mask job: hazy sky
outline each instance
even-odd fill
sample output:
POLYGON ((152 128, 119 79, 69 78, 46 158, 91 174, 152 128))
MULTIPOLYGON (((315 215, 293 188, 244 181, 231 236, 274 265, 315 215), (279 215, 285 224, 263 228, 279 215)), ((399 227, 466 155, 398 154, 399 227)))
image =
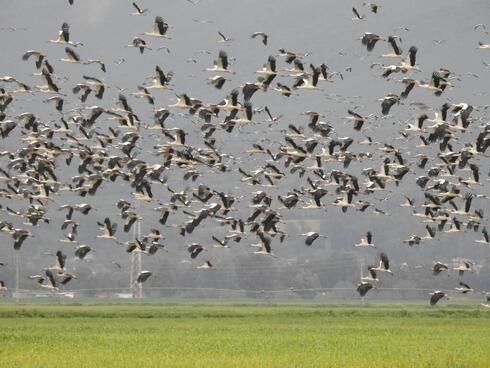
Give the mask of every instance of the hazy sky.
MULTIPOLYGON (((490 43, 490 38, 482 28, 474 30, 476 23, 489 25, 490 1, 380 1, 381 10, 374 15, 359 1, 243 1, 203 0, 196 4, 186 1, 137 1, 141 7, 149 9, 148 16, 132 16, 131 1, 109 0, 76 0, 72 7, 66 0, 25 1, 0 1, 0 39, 3 49, 0 61, 0 75, 11 75, 32 86, 41 84, 32 60, 25 62, 20 59, 27 49, 44 52, 54 67, 65 101, 64 115, 67 119, 80 102, 70 91, 86 74, 102 79, 110 86, 102 102, 90 96, 85 106, 114 107, 119 91, 125 94, 134 110, 144 122, 152 123, 152 109, 145 100, 131 96, 138 85, 150 84, 155 65, 174 73, 171 91, 153 91, 158 108, 176 102, 175 94, 186 93, 207 103, 218 103, 234 88, 256 80, 257 73, 270 55, 276 55, 279 69, 290 67, 277 55, 280 48, 306 54, 304 65, 326 63, 331 71, 342 72, 343 80, 335 76, 332 83, 322 83, 319 90, 296 93, 288 99, 273 91, 257 92, 252 99, 254 108, 269 107, 274 115, 283 115, 275 126, 264 124, 265 114, 256 113, 254 120, 260 124, 245 127, 230 134, 218 129, 215 135, 220 151, 236 157, 228 162, 231 170, 223 175, 202 167, 198 182, 183 182, 181 170, 169 170, 169 186, 176 190, 192 190, 199 182, 241 198, 236 214, 245 219, 249 214, 250 192, 261 189, 241 183, 238 167, 251 170, 265 164, 265 157, 250 157, 244 153, 254 142, 269 147, 276 152, 290 123, 300 126, 311 136, 304 111, 318 111, 336 130, 335 137, 352 136, 357 142, 368 135, 377 141, 396 145, 410 161, 410 172, 399 187, 389 184, 390 191, 357 199, 371 200, 372 206, 365 214, 351 209, 346 215, 329 205, 327 209, 282 211, 286 224, 282 227, 289 235, 282 245, 275 239, 272 247, 279 259, 257 260, 257 268, 249 272, 266 275, 273 269, 295 273, 346 264, 345 284, 355 286, 359 272, 355 259, 377 262, 379 251, 387 251, 396 270, 405 261, 411 266, 423 265, 428 271, 436 258, 447 262, 456 257, 473 258, 482 268, 482 274, 474 279, 488 284, 488 250, 473 245, 480 233, 440 234, 436 244, 420 248, 406 248, 402 241, 413 233, 424 234, 425 225, 400 206, 404 194, 415 197, 419 206, 423 203, 423 193, 415 185, 416 178, 425 173, 413 164, 415 155, 421 152, 418 138, 399 140, 399 131, 421 113, 412 104, 421 101, 431 108, 427 112, 431 118, 444 102, 466 102, 476 107, 472 127, 455 146, 459 149, 476 137, 479 125, 488 121, 489 70, 481 61, 490 62, 490 50, 477 50, 478 42, 490 43), (407 100, 393 107, 392 114, 382 119, 378 99, 389 93, 400 93, 405 87, 396 81, 405 76, 398 74, 384 81, 379 68, 369 68, 374 63, 396 63, 379 55, 388 52, 387 43, 380 42, 371 54, 361 45, 360 38, 365 31, 385 36, 400 35, 404 54, 414 44, 418 49, 417 62, 422 70, 410 76, 428 81, 433 71, 443 67, 453 71, 452 85, 440 98, 423 89, 414 89, 407 100), (103 73, 97 65, 71 65, 59 61, 64 55, 64 46, 47 42, 56 38, 63 21, 69 23, 71 40, 84 43, 76 49, 83 60, 100 59, 106 63, 107 72, 103 73), (224 75, 228 80, 222 90, 217 90, 206 82, 214 74, 203 70, 211 66, 219 51, 225 49, 232 61, 231 68, 236 74, 224 75), (142 55, 136 49, 127 47, 135 36, 151 31, 156 15, 161 15, 170 26, 167 39, 144 37, 151 48, 142 55), (362 133, 354 132, 346 116, 349 108, 371 118, 362 133), (355 251, 352 247, 368 230, 372 231, 379 247, 377 251, 355 251), (319 239, 312 247, 306 248, 299 233, 317 231, 329 236, 328 240, 319 239), (267 46, 249 36, 257 30, 271 35, 267 46), (365 20, 353 22, 352 5, 366 16, 365 20), (226 44, 218 43, 218 30, 233 40, 226 44), (374 207, 388 211, 391 217, 371 214, 374 207)), ((132 235, 121 232, 123 223, 114 204, 120 198, 131 198, 131 188, 119 179, 114 183, 104 183, 95 197, 82 198, 65 192, 55 197, 55 202, 47 204, 51 224, 32 229, 34 236, 26 241, 20 253, 23 260, 21 288, 36 287, 25 276, 51 264, 52 257, 43 253, 61 249, 69 255, 68 269, 94 272, 77 285, 102 282, 98 275, 115 259, 125 267, 115 278, 127 278, 129 258, 123 247, 96 240, 97 228, 95 222, 109 216, 119 223, 120 241, 128 241, 132 235), (65 202, 72 203, 89 202, 97 208, 89 218, 77 218, 81 224, 77 240, 96 249, 87 263, 74 260, 72 247, 60 243, 62 214, 55 209, 65 202)), ((228 230, 207 219, 206 226, 183 239, 173 227, 160 227, 170 252, 143 259, 144 267, 159 276, 148 281, 151 286, 182 284, 180 279, 167 280, 178 267, 191 271, 205 259, 213 260, 218 270, 212 275, 191 276, 186 285, 197 285, 200 278, 210 277, 209 285, 236 287, 236 266, 250 259, 256 239, 252 236, 226 250, 212 249, 211 233, 223 238, 228 230), (192 242, 200 242, 210 249, 206 255, 191 263, 185 246, 192 242)), ((21 112, 32 111, 41 121, 50 122, 59 118, 52 105, 45 104, 46 94, 16 94, 16 99, 7 110, 8 118, 14 120, 21 112)), ((175 113, 165 124, 169 127, 183 127, 188 133, 188 142, 203 147, 198 118, 175 113)), ((352 164, 347 171, 361 178, 361 170, 368 167, 379 168, 385 155, 376 148, 367 148, 356 143, 351 148, 352 153, 370 152, 374 159, 352 164)), ((274 188, 265 188, 274 198, 274 208, 280 207, 276 197, 296 188, 307 188, 306 177, 289 174, 274 188)), ((152 164, 162 162, 149 148, 167 141, 157 135, 143 132, 137 155, 152 164)), ((9 267, 0 270, 0 275, 11 283, 14 276, 14 256, 9 235, 4 234, 0 258, 9 261, 9 267)), ((142 233, 159 226, 155 203, 141 205, 142 233)), ((489 167, 487 158, 479 158, 482 185, 468 191, 489 195, 487 176, 489 167)), ((0 150, 14 150, 22 137, 18 128, 8 139, 0 141, 0 150)), ((66 180, 77 173, 78 158, 70 168, 60 165, 59 173, 66 180)), ((169 202, 169 193, 163 188, 155 187, 156 198, 162 203, 169 202)), ((28 205, 27 201, 15 203, 2 199, 0 203, 24 211, 28 205)), ((488 200, 477 199, 473 204, 489 213, 488 200)), ((99 119, 96 130, 107 133, 108 120, 99 119)), ((264 289, 285 286, 273 276, 264 289)), ((324 203, 335 201, 334 187, 330 187, 324 203)), ((21 220, 4 214, 4 219, 24 228, 21 220)), ((168 224, 182 223, 187 218, 179 213, 168 224)), ((292 78, 278 77, 273 85, 278 81, 290 86, 292 78)), ((390 281, 392 286, 410 276, 404 275, 390 281)), ((343 169, 340 164, 329 164, 325 170, 343 169)), ((436 156, 437 146, 425 152, 436 156)), ((8 159, 2 157, 0 164, 4 169, 8 159)), ((322 280, 321 287, 334 287, 322 280)), ((191 209, 196 210, 202 206, 196 202, 191 209)), ((442 162, 433 160, 428 167, 442 162)))

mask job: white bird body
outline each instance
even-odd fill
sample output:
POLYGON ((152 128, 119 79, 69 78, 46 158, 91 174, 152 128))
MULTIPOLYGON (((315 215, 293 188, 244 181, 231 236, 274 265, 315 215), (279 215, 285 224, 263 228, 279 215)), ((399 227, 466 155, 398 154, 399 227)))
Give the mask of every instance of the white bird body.
POLYGON ((144 32, 143 35, 154 37, 160 37, 168 39, 170 39, 170 37, 166 36, 166 33, 169 27, 169 25, 165 22, 161 16, 156 16, 155 19, 153 31, 149 32, 144 32))
POLYGON ((107 216, 104 221, 104 223, 98 223, 102 230, 103 230, 103 234, 102 235, 98 235, 97 238, 102 239, 113 240, 117 240, 115 236, 114 235, 117 228, 117 224, 113 223, 112 224, 110 220, 107 216))
POLYGON ((386 272, 390 274, 391 275, 393 275, 392 271, 390 269, 389 265, 389 261, 385 253, 381 253, 380 256, 381 259, 378 267, 376 267, 370 268, 374 271, 386 272))
POLYGON ((201 266, 196 267, 196 269, 211 270, 215 270, 214 266, 212 265, 210 261, 206 260, 201 266))
POLYGON ((366 237, 361 238, 361 242, 354 245, 356 247, 373 247, 374 249, 375 245, 372 242, 372 236, 371 232, 368 232, 366 236, 366 237))
POLYGON ((227 54, 225 51, 221 50, 219 53, 218 57, 214 62, 212 67, 210 68, 209 68, 204 69, 207 71, 214 72, 229 73, 233 74, 235 73, 228 69, 229 63, 227 54))

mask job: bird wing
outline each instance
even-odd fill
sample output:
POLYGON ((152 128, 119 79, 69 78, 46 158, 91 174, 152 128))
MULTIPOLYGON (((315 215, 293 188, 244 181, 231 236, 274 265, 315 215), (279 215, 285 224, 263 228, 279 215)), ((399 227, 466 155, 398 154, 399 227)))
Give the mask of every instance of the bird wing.
POLYGON ((264 233, 260 232, 258 235, 261 241, 262 247, 262 249, 265 249, 267 253, 271 253, 271 249, 270 244, 271 241, 269 237, 267 237, 264 233))
POLYGON ((52 287, 56 287, 56 281, 53 274, 51 270, 46 270, 45 273, 52 287))
POLYGON ((268 108, 266 105, 264 109, 268 115, 270 120, 274 120, 274 119, 271 113, 270 112, 269 108, 268 108))
POLYGON ((439 293, 435 293, 431 296, 430 301, 430 305, 434 305, 438 302, 441 297, 439 293))
POLYGON ((72 49, 68 47, 66 47, 65 50, 65 52, 69 59, 73 60, 77 62, 81 61, 80 60, 80 58, 78 54, 72 49))
POLYGON ((348 112, 348 114, 356 118, 357 119, 364 120, 364 119, 361 115, 357 113, 352 110, 349 109, 348 112))
POLYGON ((61 30, 61 34, 65 42, 69 42, 69 27, 68 23, 64 22, 62 25, 61 30))
POLYGON ((381 261, 385 269, 388 270, 389 268, 389 260, 386 254, 385 253, 381 253, 380 256, 381 261))
POLYGON ((396 38, 392 36, 391 35, 388 39, 388 41, 393 51, 396 55, 401 55, 401 50, 397 43, 396 42, 396 38))
POLYGON ((310 246, 318 237, 318 234, 316 233, 312 233, 314 234, 309 235, 306 239, 305 241, 306 245, 310 246))
POLYGON ((374 270, 375 266, 369 266, 368 269, 369 274, 370 272, 371 278, 376 279, 376 272, 375 268, 374 270))
POLYGON ((154 31, 159 34, 163 36, 166 32, 168 29, 168 24, 166 24, 161 16, 157 16, 155 19, 155 22, 154 31))
POLYGON ((228 67, 228 57, 226 52, 222 50, 219 53, 218 61, 218 65, 222 68, 226 70, 228 67))
POLYGON ((156 78, 160 83, 163 87, 164 86, 168 83, 169 80, 165 75, 162 69, 158 66, 156 66, 155 70, 156 74, 156 78))
POLYGON ((219 36, 221 37, 224 42, 228 41, 227 40, 226 36, 222 33, 219 31, 218 32, 219 36))
POLYGON ((353 7, 352 10, 355 15, 358 19, 362 19, 362 18, 355 7, 353 7))
POLYGON ((57 266, 61 269, 63 269, 65 265, 66 255, 64 255, 61 251, 57 251, 56 256, 56 262, 57 266))
POLYGON ((138 13, 141 13, 142 12, 139 6, 134 2, 132 4, 134 8, 135 8, 138 13))
POLYGON ((58 87, 54 83, 49 72, 45 69, 43 69, 42 72, 42 76, 49 88, 54 91, 57 92, 59 91, 58 87))
POLYGON ((486 242, 488 243, 490 240, 489 234, 488 233, 485 227, 484 229, 483 227, 482 232, 482 233, 486 242))
POLYGON ((104 220, 103 227, 105 237, 106 236, 110 236, 111 234, 111 222, 109 218, 107 216, 104 220))
POLYGON ((35 55, 40 56, 41 54, 37 51, 33 50, 29 50, 25 52, 22 57, 23 60, 26 61, 33 55, 35 55))

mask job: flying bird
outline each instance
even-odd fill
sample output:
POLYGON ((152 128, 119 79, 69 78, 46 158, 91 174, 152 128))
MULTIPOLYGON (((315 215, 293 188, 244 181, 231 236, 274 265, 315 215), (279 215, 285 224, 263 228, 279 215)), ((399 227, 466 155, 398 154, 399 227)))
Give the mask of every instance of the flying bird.
POLYGON ((262 42, 264 46, 267 46, 269 36, 266 33, 262 32, 254 32, 251 36, 252 40, 253 39, 258 37, 261 38, 262 42))
POLYGON ((367 51, 372 51, 379 40, 384 40, 378 35, 373 33, 367 32, 361 37, 362 44, 367 47, 367 51))
POLYGON ((354 245, 356 247, 375 247, 374 243, 372 241, 372 233, 369 231, 368 231, 365 238, 361 238, 361 242, 354 245))
POLYGON ((357 285, 357 290, 360 296, 363 297, 367 294, 369 290, 373 289, 375 286, 372 284, 368 282, 362 282, 357 285))
POLYGON ((140 16, 147 15, 147 14, 149 10, 147 9, 143 9, 134 2, 132 4, 136 11, 130 15, 136 15, 140 16))
POLYGON ((139 49, 141 54, 143 54, 145 49, 151 50, 151 49, 144 40, 138 37, 135 37, 132 42, 132 44, 125 46, 128 47, 134 47, 139 49))
POLYGON ((453 270, 456 270, 460 276, 464 276, 464 272, 473 272, 472 263, 473 262, 461 260, 460 261, 457 267, 454 267, 453 270))
POLYGON ((213 85, 216 89, 220 90, 223 86, 227 80, 223 77, 218 75, 208 78, 209 82, 210 81, 209 83, 213 85))
POLYGON ((374 268, 373 269, 373 270, 382 272, 386 272, 390 274, 391 275, 393 274, 391 270, 390 269, 390 263, 386 253, 380 253, 380 262, 378 267, 374 268))
POLYGON ((90 246, 86 245, 80 245, 76 247, 75 252, 75 256, 82 260, 86 257, 89 252, 93 251, 93 250, 90 246))
POLYGON ((59 32, 58 38, 54 40, 53 40, 48 41, 52 43, 63 44, 68 44, 75 47, 82 45, 84 45, 80 42, 74 42, 70 41, 70 27, 68 23, 64 22, 61 27, 61 29, 59 32))
POLYGON ((363 15, 362 17, 359 13, 355 7, 352 7, 352 12, 353 12, 355 16, 356 17, 351 19, 355 20, 362 20, 366 17, 363 15))
POLYGON ((212 263, 208 260, 206 260, 203 264, 195 268, 198 269, 211 270, 215 270, 215 268, 212 263))
POLYGON ((460 287, 455 288, 455 290, 462 293, 462 294, 466 294, 474 291, 469 285, 465 283, 460 281, 459 284, 460 287))
POLYGON ((448 265, 440 262, 436 262, 433 267, 433 275, 438 275, 442 272, 444 271, 448 271, 449 269, 448 265))
POLYGON ((382 114, 385 115, 389 114, 390 110, 391 109, 393 105, 401 103, 400 102, 400 97, 397 95, 393 94, 389 94, 383 98, 378 101, 382 102, 381 106, 382 110, 382 114))
POLYGON ((220 37, 220 40, 219 38, 218 43, 227 43, 232 41, 232 39, 225 36, 222 32, 218 31, 218 33, 220 37))
POLYGON ((115 233, 117 229, 117 225, 116 223, 112 223, 108 216, 107 218, 106 216, 103 223, 98 222, 99 227, 103 230, 103 234, 102 235, 98 235, 97 238, 105 239, 109 239, 116 240, 115 235, 115 233))
POLYGON ((137 283, 141 284, 148 280, 148 279, 152 274, 152 272, 143 270, 145 271, 140 271, 136 279, 137 283))
POLYGON ((352 110, 351 111, 349 108, 348 113, 350 116, 347 118, 353 121, 352 122, 354 123, 354 130, 359 131, 361 130, 363 125, 365 122, 365 118, 360 115, 352 110))
POLYGON ((233 73, 228 69, 229 65, 228 56, 226 52, 222 50, 220 51, 219 52, 218 57, 214 62, 214 64, 212 68, 208 68, 205 70, 216 72, 233 73))
POLYGON ((35 64, 37 69, 40 69, 44 60, 46 56, 40 52, 35 50, 29 50, 25 52, 22 57, 22 60, 26 61, 33 57, 35 58, 35 64))
POLYGON ((431 297, 429 301, 431 306, 435 306, 442 298, 448 298, 446 294, 447 293, 445 293, 441 291, 435 291, 431 293, 430 292, 431 297))
POLYGON ((309 246, 311 246, 316 239, 321 238, 328 238, 327 236, 318 234, 317 232, 308 232, 300 235, 306 237, 305 240, 305 244, 309 246))
POLYGON ((381 6, 375 3, 372 3, 366 2, 362 4, 364 5, 362 6, 367 6, 372 12, 376 14, 381 6))
POLYGON ((190 253, 190 257, 193 259, 197 258, 198 255, 203 251, 207 251, 203 246, 197 243, 193 243, 188 246, 187 251, 190 253))
POLYGON ((154 24, 154 28, 152 32, 144 32, 143 34, 148 36, 159 37, 170 39, 166 34, 168 30, 169 26, 163 19, 161 16, 156 16, 155 19, 154 24))

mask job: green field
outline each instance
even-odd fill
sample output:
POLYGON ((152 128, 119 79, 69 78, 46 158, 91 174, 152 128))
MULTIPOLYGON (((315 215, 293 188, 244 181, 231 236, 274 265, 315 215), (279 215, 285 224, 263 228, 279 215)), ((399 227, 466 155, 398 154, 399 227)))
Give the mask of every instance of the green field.
POLYGON ((490 367, 490 311, 473 307, 446 305, 433 308, 415 304, 409 306, 386 303, 374 304, 363 307, 303 304, 258 305, 233 303, 177 304, 158 304, 68 305, 0 305, 0 367, 253 367, 490 367))

